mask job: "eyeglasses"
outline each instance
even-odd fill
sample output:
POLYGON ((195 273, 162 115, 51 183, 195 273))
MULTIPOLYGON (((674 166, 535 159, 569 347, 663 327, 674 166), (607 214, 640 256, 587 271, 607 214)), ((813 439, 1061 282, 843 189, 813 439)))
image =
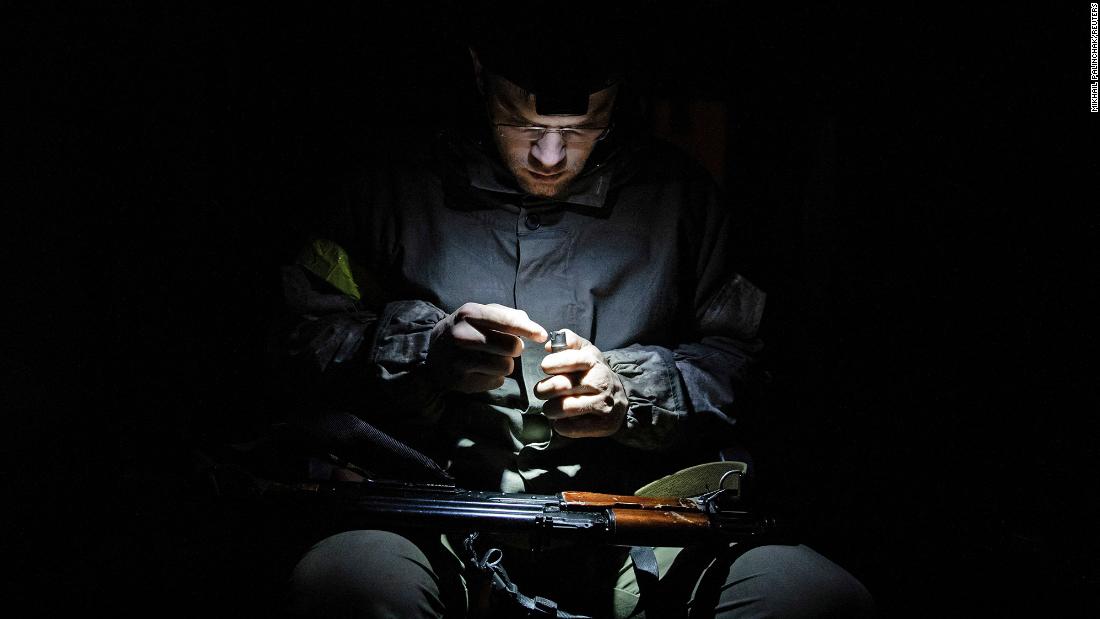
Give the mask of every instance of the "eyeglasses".
POLYGON ((530 125, 520 125, 504 123, 494 123, 503 137, 519 140, 525 140, 532 143, 537 142, 550 133, 557 133, 565 144, 587 144, 596 142, 605 138, 610 132, 612 126, 600 127, 553 127, 530 125))

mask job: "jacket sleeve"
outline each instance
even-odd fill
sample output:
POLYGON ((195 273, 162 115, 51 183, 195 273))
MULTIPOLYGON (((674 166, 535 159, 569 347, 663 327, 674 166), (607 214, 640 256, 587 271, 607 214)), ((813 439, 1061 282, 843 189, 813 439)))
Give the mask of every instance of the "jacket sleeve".
POLYGON ((386 250, 373 222, 365 221, 350 207, 351 197, 344 195, 334 215, 315 227, 317 234, 308 240, 295 258, 281 268, 283 311, 272 337, 272 354, 285 391, 298 409, 318 410, 338 408, 379 422, 398 415, 402 423, 429 424, 436 422, 442 409, 443 391, 426 379, 421 369, 426 358, 431 330, 446 313, 433 304, 422 300, 392 299, 383 278, 386 250))
POLYGON ((694 217, 705 225, 696 228, 695 275, 692 312, 677 331, 679 341, 666 345, 635 344, 621 349, 605 351, 605 360, 621 378, 630 403, 624 427, 614 437, 616 441, 639 449, 662 450, 683 446, 726 447, 733 441, 733 430, 739 419, 749 416, 759 397, 762 375, 755 357, 763 347, 758 335, 766 294, 732 269, 735 231, 727 211, 719 207, 715 190, 706 189, 696 200, 703 208, 694 217))
POLYGON ((348 410, 366 419, 376 415, 401 415, 403 423, 432 424, 441 412, 442 391, 424 377, 420 370, 426 358, 431 329, 446 313, 427 301, 401 300, 368 307, 343 293, 325 291, 326 284, 298 263, 282 268, 284 294, 287 299, 287 314, 275 348, 281 373, 301 406, 348 410))

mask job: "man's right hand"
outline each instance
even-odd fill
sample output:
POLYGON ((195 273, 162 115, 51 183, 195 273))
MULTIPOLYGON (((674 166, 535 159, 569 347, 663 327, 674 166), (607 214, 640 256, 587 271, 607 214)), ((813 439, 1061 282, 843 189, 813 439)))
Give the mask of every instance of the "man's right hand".
POLYGON ((432 331, 425 367, 429 377, 442 388, 467 393, 487 391, 501 386, 514 367, 514 358, 520 355, 524 346, 521 337, 543 343, 549 338, 547 331, 529 318, 526 312, 497 304, 466 303, 436 324, 432 331))

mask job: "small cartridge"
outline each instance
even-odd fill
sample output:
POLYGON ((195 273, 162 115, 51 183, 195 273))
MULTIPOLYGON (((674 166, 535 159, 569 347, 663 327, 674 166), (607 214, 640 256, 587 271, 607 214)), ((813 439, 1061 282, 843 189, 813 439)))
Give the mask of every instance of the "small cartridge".
POLYGON ((556 353, 567 349, 567 343, 566 332, 562 330, 551 332, 550 336, 551 348, 551 353, 556 353))

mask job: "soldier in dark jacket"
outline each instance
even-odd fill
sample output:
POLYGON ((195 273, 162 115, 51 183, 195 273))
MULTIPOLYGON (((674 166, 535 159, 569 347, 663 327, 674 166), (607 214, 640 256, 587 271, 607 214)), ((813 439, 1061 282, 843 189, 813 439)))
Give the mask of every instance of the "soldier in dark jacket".
MULTIPOLYGON (((408 438, 443 462, 462 488, 551 494, 565 489, 625 493, 685 466, 718 459, 719 450, 732 444, 737 419, 751 414, 757 333, 766 295, 733 269, 735 225, 705 170, 670 146, 626 131, 618 121, 623 85, 611 48, 558 50, 553 54, 526 53, 507 42, 483 40, 470 49, 486 120, 477 131, 442 131, 425 155, 378 161, 344 180, 330 217, 284 274, 287 302, 295 318, 285 342, 290 360, 324 387, 321 399, 408 438), (567 330, 567 351, 549 353, 551 330, 567 330)), ((446 536, 408 536, 387 531, 348 531, 321 541, 300 561, 291 578, 290 611, 303 616, 462 617, 476 605, 464 586, 463 567, 446 536)), ((870 600, 862 585, 841 568, 803 545, 769 545, 750 549, 720 569, 719 594, 698 600, 696 583, 709 565, 676 570, 679 549, 656 549, 662 577, 685 579, 675 606, 716 608, 720 616, 862 616, 870 613, 870 600)), ((533 562, 520 552, 509 555, 509 570, 521 587, 596 616, 638 616, 638 587, 622 549, 585 548, 540 555, 533 562)))

